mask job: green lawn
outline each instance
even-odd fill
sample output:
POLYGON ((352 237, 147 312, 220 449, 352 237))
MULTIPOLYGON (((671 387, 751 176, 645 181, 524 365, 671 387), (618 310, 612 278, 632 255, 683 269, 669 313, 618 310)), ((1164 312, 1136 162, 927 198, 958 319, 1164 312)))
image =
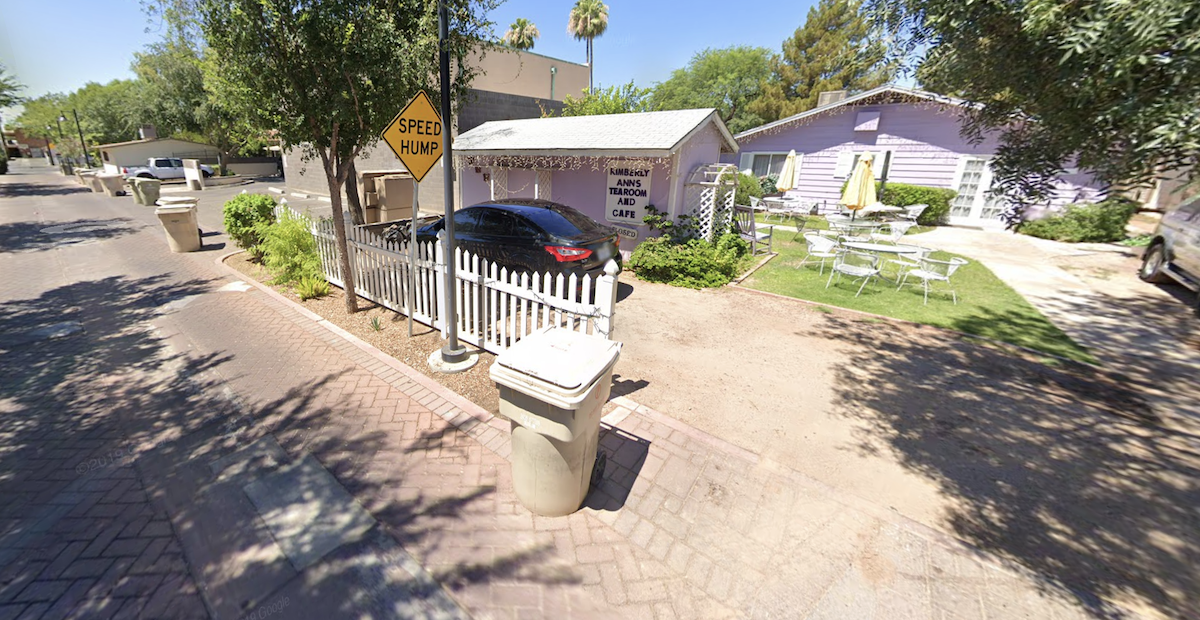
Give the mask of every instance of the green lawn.
MULTIPOLYGON (((860 283, 844 276, 826 290, 830 261, 826 263, 824 275, 819 274, 819 260, 797 268, 806 253, 806 244, 801 241, 791 242, 788 233, 775 236, 774 249, 779 255, 741 284, 747 287, 824 304, 867 312, 987 337, 1070 359, 1095 364, 1095 360, 1089 353, 1046 319, 1039 311, 982 265, 974 261, 959 269, 952 279, 959 303, 954 306, 948 292, 931 292, 928 305, 924 305, 920 283, 897 290, 894 283, 876 280, 867 286, 858 298, 854 296, 860 283)), ((884 262, 885 275, 894 276, 896 266, 884 262)), ((952 255, 936 251, 931 258, 944 259, 952 255)))
MULTIPOLYGON (((828 221, 823 217, 813 216, 809 216, 805 218, 805 230, 828 230, 828 221)), ((787 226, 794 226, 793 221, 790 219, 781 222, 778 217, 770 216, 769 222, 766 214, 756 213, 755 218, 759 224, 765 224, 787 226)), ((905 234, 916 234, 931 230, 935 227, 927 226, 914 226, 905 234)))

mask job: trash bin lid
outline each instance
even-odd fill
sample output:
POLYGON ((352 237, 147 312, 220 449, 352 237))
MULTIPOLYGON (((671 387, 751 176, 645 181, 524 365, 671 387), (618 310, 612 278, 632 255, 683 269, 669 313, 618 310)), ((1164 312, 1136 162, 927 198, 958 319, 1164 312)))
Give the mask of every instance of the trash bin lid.
POLYGON ((495 363, 512 370, 533 377, 567 390, 572 390, 590 384, 608 368, 619 354, 622 344, 594 335, 589 335, 566 329, 552 327, 527 336, 498 356, 495 363))
POLYGON ((169 206, 160 206, 155 209, 155 215, 168 215, 188 213, 196 208, 194 205, 171 205, 169 206))

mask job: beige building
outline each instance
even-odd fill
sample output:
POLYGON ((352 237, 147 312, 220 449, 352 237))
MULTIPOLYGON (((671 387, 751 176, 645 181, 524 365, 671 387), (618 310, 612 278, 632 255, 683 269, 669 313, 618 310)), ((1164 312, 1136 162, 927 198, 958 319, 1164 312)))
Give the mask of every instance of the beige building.
POLYGON ((172 138, 151 138, 101 145, 94 148, 99 151, 106 172, 121 172, 123 168, 130 168, 147 165, 148 158, 195 158, 205 160, 218 157, 219 153, 218 149, 210 145, 172 138))
MULTIPOLYGON (((586 64, 570 62, 530 52, 504 47, 496 47, 477 55, 473 63, 479 70, 466 101, 460 110, 451 129, 453 137, 489 121, 540 117, 543 111, 560 112, 565 95, 581 96, 588 83, 588 68, 586 64)), ((304 161, 298 149, 292 147, 284 154, 284 169, 288 188, 303 193, 328 196, 328 186, 319 162, 314 160, 304 161)), ((364 196, 362 177, 406 171, 386 144, 381 142, 372 149, 364 151, 356 161, 360 193, 366 201, 377 197, 364 196)), ((426 176, 420 185, 419 202, 424 211, 441 211, 444 207, 443 167, 440 161, 426 176)), ((461 205, 461 189, 456 185, 456 204, 461 205)), ((440 102, 437 93, 430 93, 436 103, 440 102)))

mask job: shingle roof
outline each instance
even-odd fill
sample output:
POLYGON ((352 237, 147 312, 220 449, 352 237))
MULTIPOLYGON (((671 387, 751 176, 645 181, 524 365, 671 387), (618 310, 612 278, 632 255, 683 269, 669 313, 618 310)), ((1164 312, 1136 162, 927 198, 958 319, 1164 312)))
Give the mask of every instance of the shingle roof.
POLYGON ((452 148, 457 152, 471 153, 494 152, 552 152, 569 151, 583 154, 626 153, 633 151, 650 151, 665 154, 674 150, 689 136, 709 122, 715 123, 726 140, 728 152, 736 152, 736 144, 714 109, 685 110, 586 116, 558 117, 487 122, 456 137, 452 148))
POLYGON ((845 106, 868 100, 873 100, 882 96, 893 96, 924 99, 932 102, 963 107, 970 105, 963 100, 926 91, 888 85, 884 85, 838 101, 744 131, 734 136, 739 141, 769 129, 797 122, 838 107, 845 106))

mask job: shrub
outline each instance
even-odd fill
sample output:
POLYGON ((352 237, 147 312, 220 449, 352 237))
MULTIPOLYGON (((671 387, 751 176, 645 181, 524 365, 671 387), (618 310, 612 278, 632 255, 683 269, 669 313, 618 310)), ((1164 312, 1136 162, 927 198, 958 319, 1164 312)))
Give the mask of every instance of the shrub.
POLYGON ((275 277, 274 282, 281 284, 302 282, 305 278, 324 279, 321 263, 314 238, 309 230, 307 220, 287 214, 285 216, 273 223, 260 223, 256 228, 255 232, 261 240, 260 245, 263 252, 263 264, 275 277))
MULTIPOLYGON (((764 194, 759 181, 756 177, 739 173, 736 173, 737 186, 735 192, 735 204, 740 205, 750 205, 750 197, 761 198, 764 194)), ((727 194, 723 194, 718 200, 718 204, 724 204, 724 199, 727 194)), ((719 179, 723 182, 728 179, 728 172, 719 179)))
POLYGON ((765 195, 778 193, 777 181, 779 176, 775 175, 767 175, 759 178, 760 187, 762 191, 762 195, 765 195))
POLYGON ((1024 234, 1041 238, 1073 243, 1084 242, 1109 242, 1120 241, 1126 238, 1126 227, 1130 219, 1138 208, 1137 203, 1125 198, 1112 198, 1096 203, 1069 204, 1063 212, 1019 224, 1018 231, 1024 234))
POLYGON ((879 200, 885 204, 900 207, 918 204, 927 204, 928 206, 919 218, 918 223, 922 225, 937 225, 946 223, 950 209, 950 203, 957 195, 957 191, 950 189, 888 182, 884 188, 879 200))
POLYGON ((270 195, 245 193, 237 196, 224 204, 223 211, 223 218, 225 230, 238 246, 247 249, 259 244, 261 240, 257 231, 260 225, 270 225, 274 220, 275 201, 270 195))
POLYGON ((691 288, 703 288, 723 286, 739 274, 742 261, 748 251, 748 245, 737 234, 727 233, 718 238, 717 243, 710 243, 701 239, 692 239, 682 242, 676 242, 667 237, 649 239, 641 243, 635 250, 628 265, 640 278, 650 281, 691 288))
MULTIPOLYGON (((0 175, 7 174, 9 165, 8 158, 6 153, 0 152, 0 171, 0 175)), ((2 148, 0 148, 1 151, 5 150, 2 148)))
POLYGON ((322 297, 328 295, 330 291, 329 284, 323 276, 315 278, 311 277, 304 277, 297 284, 295 288, 297 295, 303 300, 322 297))

